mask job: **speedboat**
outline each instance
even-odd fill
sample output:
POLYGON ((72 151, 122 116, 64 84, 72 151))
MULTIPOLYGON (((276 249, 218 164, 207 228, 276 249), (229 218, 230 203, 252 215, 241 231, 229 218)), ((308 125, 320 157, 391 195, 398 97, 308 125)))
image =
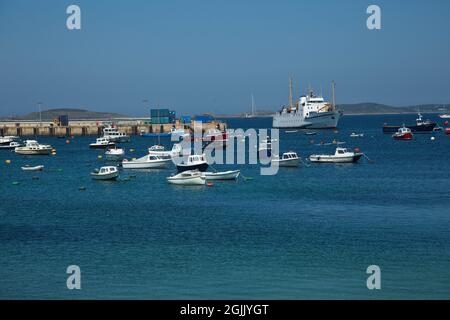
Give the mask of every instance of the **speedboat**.
POLYGON ((52 151, 52 146, 50 145, 46 145, 40 144, 35 140, 26 140, 25 142, 25 146, 20 146, 15 148, 15 152, 18 154, 25 155, 49 155, 52 151))
POLYGON ((362 133, 355 133, 353 132, 350 136, 350 137, 355 138, 365 137, 364 136, 364 134, 362 133))
POLYGON ((240 173, 240 170, 231 170, 233 171, 215 172, 203 172, 202 175, 205 179, 210 180, 236 180, 238 177, 240 173))
POLYGON ((162 147, 162 150, 157 150, 159 149, 154 148, 155 146, 150 147, 148 150, 149 154, 158 156, 162 158, 166 158, 169 159, 176 156, 180 156, 182 152, 182 148, 181 144, 176 144, 178 143, 174 144, 171 150, 169 151, 164 150, 164 147, 162 147))
POLYGON ((153 169, 164 168, 168 165, 166 164, 172 160, 170 159, 164 159, 158 156, 152 155, 146 155, 142 157, 137 159, 130 160, 124 159, 122 162, 122 167, 125 169, 153 169))
POLYGON ((168 183, 178 185, 186 185, 184 186, 191 185, 205 185, 206 183, 206 178, 201 174, 203 173, 197 170, 188 170, 177 174, 173 176, 167 177, 167 179, 168 183))
POLYGON ((95 143, 91 143, 89 146, 90 148, 94 148, 99 149, 104 148, 115 147, 115 142, 109 140, 109 139, 102 137, 101 138, 97 138, 95 143))
POLYGON ((103 138, 108 139, 109 141, 121 143, 124 142, 130 142, 130 136, 124 133, 119 131, 118 128, 115 127, 111 125, 108 125, 110 126, 104 128, 103 131, 103 138))
POLYGON ((411 140, 413 137, 413 135, 410 129, 403 126, 404 127, 399 128, 397 132, 392 135, 392 137, 396 140, 411 140))
POLYGON ((177 164, 177 168, 178 172, 182 172, 190 170, 198 170, 202 172, 206 171, 208 167, 208 164, 205 158, 205 155, 189 155, 187 159, 187 160, 182 163, 177 164))
POLYGON ((15 141, 11 141, 11 142, 8 143, 10 144, 0 144, 0 149, 14 149, 21 146, 21 144, 20 143, 15 141))
POLYGON ((277 163, 279 167, 298 167, 299 165, 300 158, 298 156, 296 152, 286 152, 280 157, 275 157, 277 158, 271 160, 273 164, 274 163, 277 163))
POLYGON ((33 166, 26 165, 20 168, 24 171, 42 171, 44 169, 44 165, 41 165, 33 166))
POLYGON ((362 157, 363 153, 351 151, 345 148, 337 147, 334 155, 312 155, 308 158, 311 162, 320 163, 354 163, 356 162, 362 157))
POLYGON ((448 113, 443 113, 445 114, 441 114, 438 116, 442 119, 450 119, 450 114, 448 113))
POLYGON ((112 149, 108 149, 105 153, 106 159, 110 161, 117 161, 122 160, 125 154, 125 153, 124 149, 120 148, 114 148, 112 149))
POLYGON ((93 173, 92 171, 91 175, 94 180, 115 180, 118 178, 119 174, 117 167, 113 166, 105 166, 98 169, 100 170, 96 169, 93 173))

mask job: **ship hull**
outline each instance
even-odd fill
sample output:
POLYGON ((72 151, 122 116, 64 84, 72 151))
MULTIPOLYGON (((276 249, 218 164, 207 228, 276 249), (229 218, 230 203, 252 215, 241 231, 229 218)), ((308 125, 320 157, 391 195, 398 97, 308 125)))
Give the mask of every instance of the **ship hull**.
POLYGON ((325 112, 309 117, 305 118, 299 113, 288 113, 276 114, 273 118, 273 128, 298 128, 321 129, 325 129, 336 128, 342 114, 336 110, 332 112, 325 112))

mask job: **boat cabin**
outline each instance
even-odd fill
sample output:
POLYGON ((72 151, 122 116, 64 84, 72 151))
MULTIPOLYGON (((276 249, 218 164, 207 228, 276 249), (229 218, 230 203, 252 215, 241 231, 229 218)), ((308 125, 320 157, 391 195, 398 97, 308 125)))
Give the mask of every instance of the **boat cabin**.
POLYGON ((205 156, 203 155, 189 155, 187 163, 190 164, 201 163, 206 162, 205 156))
POLYGON ((401 134, 411 133, 411 130, 408 128, 406 127, 402 127, 398 129, 398 133, 401 134))
POLYGON ((107 174, 117 172, 117 168, 113 166, 109 166, 105 167, 101 167, 98 173, 101 174, 107 174))
POLYGON ((299 158, 298 157, 297 153, 293 152, 286 152, 288 153, 283 153, 282 158, 284 160, 295 159, 299 158))

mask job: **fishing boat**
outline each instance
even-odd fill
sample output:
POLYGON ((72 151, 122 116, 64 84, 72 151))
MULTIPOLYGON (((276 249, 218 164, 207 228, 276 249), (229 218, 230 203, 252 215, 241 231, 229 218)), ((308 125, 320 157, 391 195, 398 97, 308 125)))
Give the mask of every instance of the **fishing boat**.
MULTIPOLYGON (((434 128, 437 124, 434 122, 429 121, 431 120, 423 120, 422 114, 418 113, 418 117, 416 120, 416 124, 414 125, 406 125, 407 128, 408 128, 414 133, 428 133, 432 132, 434 128)), ((385 124, 383 127, 383 133, 396 133, 400 128, 405 126, 405 125, 401 126, 393 126, 385 124)))
POLYGON ((203 171, 202 176, 208 180, 236 180, 240 174, 240 170, 231 170, 233 171, 213 172, 204 172, 203 171))
POLYGON ((396 140, 410 140, 414 137, 413 136, 411 129, 407 128, 403 126, 404 127, 399 128, 397 132, 392 135, 392 137, 396 140))
POLYGON ((115 147, 115 142, 109 140, 106 138, 102 137, 96 139, 96 142, 90 144, 89 147, 95 149, 99 149, 106 148, 115 147))
POLYGON ((186 160, 181 163, 177 164, 177 168, 178 172, 182 172, 192 170, 197 170, 203 172, 207 170, 208 166, 208 164, 205 158, 205 157, 204 153, 203 155, 189 155, 186 160))
POLYGON ((201 174, 203 173, 197 170, 188 170, 177 174, 173 176, 167 177, 167 179, 168 183, 178 185, 190 186, 197 185, 205 185, 206 183, 206 178, 201 174))
POLYGON ((113 149, 108 149, 105 153, 106 160, 111 161, 117 161, 122 160, 125 154, 125 153, 124 149, 120 148, 111 148, 113 149))
POLYGON ((115 180, 118 178, 119 174, 117 167, 113 166, 104 166, 99 169, 95 169, 94 172, 91 172, 91 177, 95 180, 115 180))
POLYGON ((21 144, 20 143, 15 141, 11 141, 11 142, 8 143, 10 144, 0 144, 0 149, 14 149, 21 146, 21 144))
POLYGON ((25 146, 20 146, 15 148, 15 153, 23 155, 49 155, 52 151, 52 146, 50 145, 46 145, 40 144, 35 140, 26 140, 25 142, 25 146))
POLYGON ((172 160, 170 159, 164 159, 158 156, 154 155, 146 155, 142 157, 137 159, 130 160, 124 159, 122 162, 122 167, 125 169, 155 169, 166 168, 168 163, 172 160))
POLYGON ((335 103, 334 94, 335 86, 333 81, 332 88, 333 98, 331 103, 325 101, 323 97, 315 95, 313 90, 309 90, 307 96, 301 96, 295 105, 293 101, 292 84, 292 79, 290 79, 290 85, 289 106, 283 106, 280 112, 277 112, 273 117, 273 128, 308 128, 315 129, 336 128, 338 124, 339 120, 342 115, 341 111, 337 110, 335 103))
POLYGON ((354 132, 349 136, 352 138, 360 138, 364 137, 364 133, 354 133, 354 132))
POLYGON ((286 152, 280 157, 275 157, 277 158, 271 160, 273 164, 277 164, 280 167, 298 167, 299 165, 300 158, 298 156, 296 152, 286 152))
POLYGON ((154 148, 156 146, 153 146, 148 149, 148 153, 151 155, 155 155, 160 157, 162 158, 171 159, 172 157, 179 156, 182 154, 182 148, 181 144, 176 143, 172 146, 172 150, 164 150, 164 146, 162 149, 154 148))
POLYGON ((44 165, 40 165, 34 166, 26 165, 20 168, 24 171, 42 171, 44 169, 44 165))
POLYGON ((124 133, 119 131, 115 126, 111 125, 108 125, 110 126, 104 128, 103 131, 103 135, 102 137, 109 140, 109 141, 121 143, 126 142, 130 142, 130 136, 124 133))
POLYGON ((363 155, 362 153, 358 152, 351 151, 345 148, 337 147, 334 155, 312 155, 308 158, 311 162, 320 163, 356 163, 363 155))

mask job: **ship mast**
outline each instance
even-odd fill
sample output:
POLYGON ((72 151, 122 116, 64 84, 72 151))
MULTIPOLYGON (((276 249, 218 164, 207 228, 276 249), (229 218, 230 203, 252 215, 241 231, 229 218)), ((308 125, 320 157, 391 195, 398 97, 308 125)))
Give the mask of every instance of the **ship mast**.
POLYGON ((251 115, 254 116, 255 114, 255 108, 254 97, 252 93, 251 95, 252 104, 251 115))
POLYGON ((293 109, 293 100, 292 85, 292 79, 291 77, 289 78, 290 82, 290 88, 289 101, 290 111, 294 110, 293 109))
POLYGON ((332 105, 334 109, 336 107, 335 102, 335 83, 336 82, 332 81, 332 105))

